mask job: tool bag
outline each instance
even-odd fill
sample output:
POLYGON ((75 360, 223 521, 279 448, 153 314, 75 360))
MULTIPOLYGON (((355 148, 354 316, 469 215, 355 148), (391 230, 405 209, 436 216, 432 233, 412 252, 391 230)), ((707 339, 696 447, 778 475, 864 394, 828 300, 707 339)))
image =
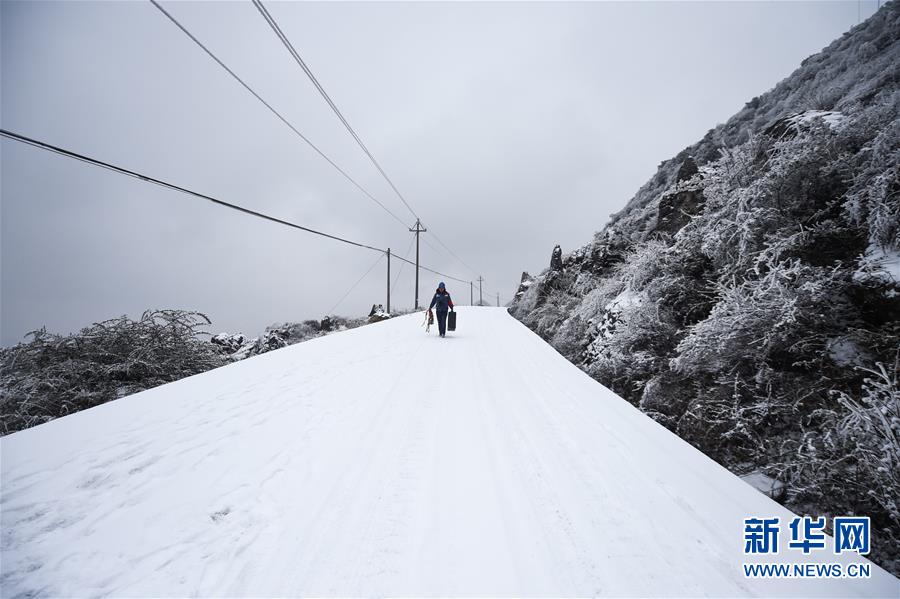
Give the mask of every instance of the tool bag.
POLYGON ((456 311, 452 311, 448 313, 447 326, 447 331, 456 331, 456 311))

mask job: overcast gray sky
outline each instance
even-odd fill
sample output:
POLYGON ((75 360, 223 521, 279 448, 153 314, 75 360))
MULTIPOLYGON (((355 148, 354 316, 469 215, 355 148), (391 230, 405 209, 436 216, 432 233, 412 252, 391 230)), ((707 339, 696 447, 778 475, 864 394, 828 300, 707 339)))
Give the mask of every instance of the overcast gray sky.
MULTIPOLYGON (((557 242, 566 252, 587 242, 654 172, 658 163, 691 144, 856 23, 858 4, 854 2, 664 3, 267 3, 269 10, 358 133, 429 228, 476 273, 449 256, 428 233, 421 263, 467 280, 483 274, 486 288, 508 302, 523 270, 541 271, 557 242)), ((299 223, 405 254, 412 238, 403 227, 352 186, 207 57, 148 2, 3 2, 2 7, 2 127, 299 223)), ((186 196, 4 139, 2 149, 0 337, 7 346, 38 326, 65 333, 118 314, 138 315, 146 308, 176 307, 204 311, 214 320, 212 330, 256 334, 272 322, 322 317, 379 256, 373 253, 253 219, 186 196)), ((360 151, 250 2, 165 2, 166 7, 266 99, 393 211, 412 224, 412 217, 360 151)), ((334 311, 359 316, 384 299, 384 261, 334 311)), ((408 308, 413 302, 412 268, 401 272, 393 304, 408 308)), ((423 272, 420 295, 427 300, 439 278, 423 272)), ((468 287, 447 281, 457 301, 468 304, 468 287)), ((861 4, 863 19, 876 8, 873 1, 861 4)))

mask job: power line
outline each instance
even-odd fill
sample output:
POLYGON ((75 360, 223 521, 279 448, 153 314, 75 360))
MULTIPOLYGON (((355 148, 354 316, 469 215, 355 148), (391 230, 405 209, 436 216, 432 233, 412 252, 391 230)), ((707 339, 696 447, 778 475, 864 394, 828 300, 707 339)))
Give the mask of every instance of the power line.
MULTIPOLYGON (((477 272, 465 263, 457 256, 445 245, 441 242, 439 238, 435 234, 435 238, 446 250, 448 252, 458 261, 468 268, 473 274, 477 274, 477 272)), ((427 241, 427 238, 422 237, 422 240, 428 247, 436 251, 439 251, 436 247, 427 241)), ((469 283, 469 281, 464 281, 455 277, 454 280, 465 283, 469 283)), ((424 270, 429 270, 428 268, 424 270)), ((448 278, 453 278, 452 276, 448 278)), ((433 231, 429 230, 430 231, 433 233, 433 231)))
MULTIPOLYGON (((349 123, 328 93, 324 88, 275 20, 260 0, 252 0, 254 5, 279 39, 316 88, 320 94, 356 142, 410 212, 419 221, 419 217, 367 147, 361 138, 349 123)), ((453 258, 474 274, 478 274, 476 270, 471 267, 449 248, 432 230, 432 234, 436 240, 449 254, 453 258)))
POLYGON ((254 5, 289 52, 319 92, 347 130, 406 207, 415 218, 419 220, 419 217, 364 143, 360 137, 352 127, 320 83, 271 15, 260 0, 253 0, 254 5))
MULTIPOLYGON (((149 0, 153 5, 211 58, 281 121, 352 184, 366 196, 384 210, 398 222, 406 226, 403 220, 363 187, 301 132, 220 59, 170 13, 161 6, 157 0, 149 0)), ((254 0, 255 6, 291 54, 344 125, 410 212, 419 219, 416 213, 390 178, 340 111, 278 25, 275 20, 259 0, 254 0)), ((432 231, 436 240, 450 255, 474 274, 477 272, 457 255, 432 231)), ((423 269, 459 282, 469 282, 447 275, 420 265, 423 269)))
MULTIPOLYGON (((420 269, 424 270, 443 277, 452 280, 462 283, 469 283, 469 281, 458 278, 452 276, 429 268, 421 265, 418 265, 420 269)), ((407 263, 414 266, 416 265, 415 262, 409 260, 401 257, 397 255, 392 255, 392 257, 407 263)))
MULTIPOLYGON (((386 250, 320 231, 279 218, 275 217, 167 182, 163 180, 81 154, 4 129, 0 129, 0 136, 28 145, 118 173, 207 201, 252 216, 354 246, 385 254, 386 250)), ((421 269, 446 278, 465 283, 469 282, 420 265, 421 269)), ((415 263, 399 256, 393 256, 398 260, 414 265, 415 263)))
POLYGON ((383 253, 382 249, 310 228, 228 202, 146 175, 90 157, 0 128, 0 135, 32 146, 103 168, 141 180, 188 195, 259 218, 287 226, 355 246, 383 253))
POLYGON ((376 260, 365 272, 349 289, 333 307, 329 310, 328 314, 333 314, 335 310, 369 274, 373 270, 384 257, 384 253, 383 255, 379 256, 376 260))
POLYGON ((450 249, 436 234, 433 230, 431 232, 436 241, 454 258, 461 264, 465 267, 473 274, 477 274, 477 271, 470 266, 465 262, 450 249))
POLYGON ((479 273, 464 262, 449 249, 437 236, 432 229, 428 229, 443 248, 436 247, 428 242, 427 238, 423 237, 422 242, 436 252, 442 252, 458 262, 468 269, 473 275, 477 275, 479 273))
POLYGON ((264 99, 240 77, 211 51, 170 13, 163 8, 156 0, 149 0, 150 2, 221 67, 228 73, 280 120, 360 191, 384 210, 402 225, 407 226, 403 220, 365 189, 342 168, 328 156, 264 99))
MULTIPOLYGON (((393 290, 395 290, 403 269, 407 262, 401 262, 401 265, 395 277, 391 287, 392 293, 393 295, 393 290)), ((411 238, 407 251, 405 252, 404 257, 408 258, 415 238, 411 238)))

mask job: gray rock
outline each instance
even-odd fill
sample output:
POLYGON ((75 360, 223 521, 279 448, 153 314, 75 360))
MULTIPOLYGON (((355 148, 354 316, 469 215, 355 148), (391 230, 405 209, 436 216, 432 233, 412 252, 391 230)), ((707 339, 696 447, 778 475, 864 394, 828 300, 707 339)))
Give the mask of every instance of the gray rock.
POLYGON ((390 319, 391 315, 386 312, 383 305, 379 304, 373 304, 372 308, 368 316, 368 323, 373 323, 382 321, 390 319))
POLYGON ((520 284, 515 294, 515 298, 520 298, 528 289, 533 283, 534 279, 527 271, 523 271, 521 278, 520 284))
POLYGON ((555 271, 559 271, 563 269, 562 251, 559 245, 556 245, 553 250, 551 257, 550 265, 550 269, 555 271))

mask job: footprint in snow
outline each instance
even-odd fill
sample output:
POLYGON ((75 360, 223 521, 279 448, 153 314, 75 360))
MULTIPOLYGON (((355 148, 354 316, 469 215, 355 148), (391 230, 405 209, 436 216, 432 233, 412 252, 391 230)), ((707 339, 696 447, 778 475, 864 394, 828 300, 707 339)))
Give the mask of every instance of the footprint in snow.
POLYGON ((231 511, 231 507, 226 507, 223 509, 215 512, 210 515, 211 520, 217 523, 224 519, 231 511))

